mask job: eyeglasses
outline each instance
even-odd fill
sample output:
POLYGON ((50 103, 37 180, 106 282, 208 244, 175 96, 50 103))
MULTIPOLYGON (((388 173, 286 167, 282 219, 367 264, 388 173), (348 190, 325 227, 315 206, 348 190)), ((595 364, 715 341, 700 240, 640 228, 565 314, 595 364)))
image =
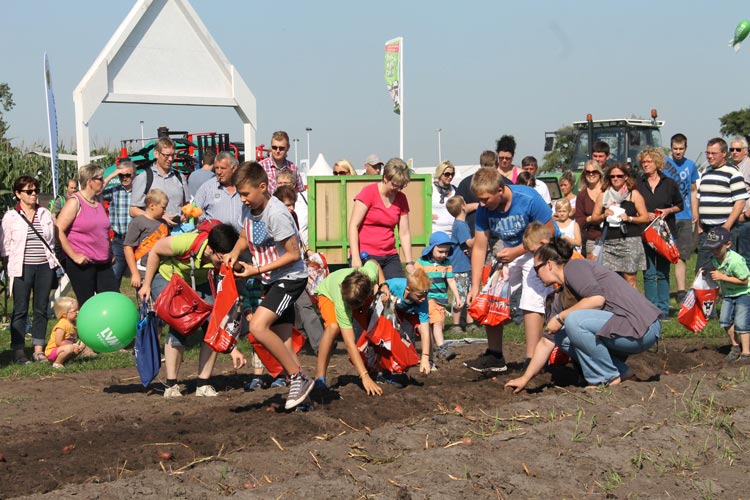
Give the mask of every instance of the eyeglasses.
POLYGON ((163 152, 159 151, 159 154, 166 158, 173 158, 175 157, 175 153, 173 152, 168 154, 163 152))
POLYGON ((348 175, 348 172, 346 171, 335 171, 334 170, 333 175, 337 176, 341 176, 348 175))
POLYGON ((443 176, 448 177, 454 177, 455 173, 453 172, 445 172, 444 171, 443 176))
POLYGON ((286 149, 286 147, 282 146, 271 146, 271 149, 275 151, 285 151, 286 149))
POLYGON ((597 170, 586 170, 585 173, 586 176, 592 176, 596 175, 597 176, 602 174, 597 170))
POLYGON ((40 194, 41 190, 39 189, 22 189, 18 192, 26 193, 28 195, 36 195, 40 194))
POLYGON ((134 175, 132 174, 118 174, 118 177, 121 179, 130 178, 134 175))
POLYGON ((536 273, 538 274, 540 269, 548 262, 546 261, 539 264, 533 266, 536 273))
POLYGON ((610 174, 609 177, 611 179, 625 178, 626 176, 623 174, 610 174))
POLYGON ((730 151, 733 152, 740 152, 744 149, 746 148, 730 148, 730 151))
POLYGON ((713 156, 721 154, 720 152, 712 152, 706 151, 705 154, 707 156, 713 156))

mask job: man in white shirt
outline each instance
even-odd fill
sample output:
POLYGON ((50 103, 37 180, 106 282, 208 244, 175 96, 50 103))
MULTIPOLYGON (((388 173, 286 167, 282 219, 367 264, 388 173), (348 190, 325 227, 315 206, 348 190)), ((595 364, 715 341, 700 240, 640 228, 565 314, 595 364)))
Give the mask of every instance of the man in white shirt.
POLYGON ((535 157, 531 156, 527 156, 523 158, 521 163, 522 169, 532 175, 535 183, 533 187, 542 197, 547 204, 551 206, 552 202, 549 190, 544 182, 536 179, 536 173, 538 169, 538 163, 535 157))

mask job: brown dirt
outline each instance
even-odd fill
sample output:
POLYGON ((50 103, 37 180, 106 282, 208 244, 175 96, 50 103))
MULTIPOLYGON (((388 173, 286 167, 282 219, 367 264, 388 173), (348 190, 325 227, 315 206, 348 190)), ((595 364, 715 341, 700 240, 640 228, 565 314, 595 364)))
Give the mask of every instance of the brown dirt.
MULTIPOLYGON (((426 378, 413 372, 413 384, 402 390, 386 385, 383 397, 369 399, 357 385, 352 368, 340 350, 328 375, 340 399, 317 400, 313 412, 283 413, 284 388, 244 393, 245 373, 234 373, 224 359, 214 383, 221 394, 218 398, 164 400, 156 383, 148 393, 140 385, 134 369, 78 374, 59 374, 41 379, 4 380, 0 386, 0 497, 111 499, 153 498, 341 498, 413 499, 510 498, 746 498, 750 420, 748 367, 723 366, 723 353, 699 339, 671 339, 661 343, 659 353, 647 353, 631 358, 631 365, 641 381, 629 381, 621 386, 591 390, 577 385, 575 371, 564 368, 543 374, 534 379, 532 389, 517 396, 503 392, 501 384, 520 373, 518 363, 497 379, 482 378, 462 366, 460 361, 480 352, 483 345, 459 347, 461 356, 426 378)), ((521 360, 523 347, 509 344, 505 357, 521 360)), ((310 372, 315 359, 304 355, 303 360, 310 372)), ((183 372, 195 371, 195 362, 187 362, 183 372)))

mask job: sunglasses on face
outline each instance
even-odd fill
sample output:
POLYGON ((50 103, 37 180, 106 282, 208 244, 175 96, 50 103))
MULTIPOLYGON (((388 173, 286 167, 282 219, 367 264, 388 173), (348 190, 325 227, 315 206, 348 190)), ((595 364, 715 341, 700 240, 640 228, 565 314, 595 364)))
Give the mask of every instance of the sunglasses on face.
POLYGON ((584 173, 588 176, 592 176, 596 175, 596 176, 600 175, 600 172, 595 170, 588 170, 584 173))
POLYGON ((132 174, 118 174, 118 177, 121 179, 131 178, 134 175, 132 174))
POLYGON ((286 149, 286 147, 280 146, 271 146, 271 149, 275 151, 285 151, 286 149))
POLYGON ((536 273, 538 274, 540 269, 547 263, 545 262, 543 262, 539 264, 533 266, 536 273))
POLYGON ((337 176, 341 176, 348 175, 348 172, 346 171, 335 171, 334 170, 333 175, 337 176))
POLYGON ((448 177, 454 177, 455 173, 453 172, 445 172, 444 171, 443 176, 448 177))
POLYGON ((611 179, 615 179, 623 178, 627 177, 623 174, 610 174, 609 177, 611 179))
POLYGON ((740 152, 745 148, 730 148, 730 151, 733 152, 740 152))
POLYGON ((19 191, 28 195, 36 195, 40 194, 41 190, 39 189, 23 189, 19 191))
POLYGON ((103 177, 102 176, 98 176, 96 177, 92 177, 92 179, 90 180, 97 181, 103 181, 103 177))

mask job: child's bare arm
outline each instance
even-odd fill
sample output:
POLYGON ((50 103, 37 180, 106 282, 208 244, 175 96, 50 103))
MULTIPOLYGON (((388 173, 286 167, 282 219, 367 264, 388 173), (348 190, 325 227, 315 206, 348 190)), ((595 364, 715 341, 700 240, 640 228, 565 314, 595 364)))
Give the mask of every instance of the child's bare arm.
POLYGON ((452 293, 456 303, 457 307, 460 308, 463 306, 463 302, 460 296, 455 278, 447 278, 447 282, 448 286, 452 293))
POLYGON ((341 328, 341 335, 344 341, 347 352, 351 361, 358 373, 362 381, 364 389, 368 395, 382 395, 382 388, 375 383, 370 376, 366 368, 357 348, 353 329, 347 328, 341 328))

